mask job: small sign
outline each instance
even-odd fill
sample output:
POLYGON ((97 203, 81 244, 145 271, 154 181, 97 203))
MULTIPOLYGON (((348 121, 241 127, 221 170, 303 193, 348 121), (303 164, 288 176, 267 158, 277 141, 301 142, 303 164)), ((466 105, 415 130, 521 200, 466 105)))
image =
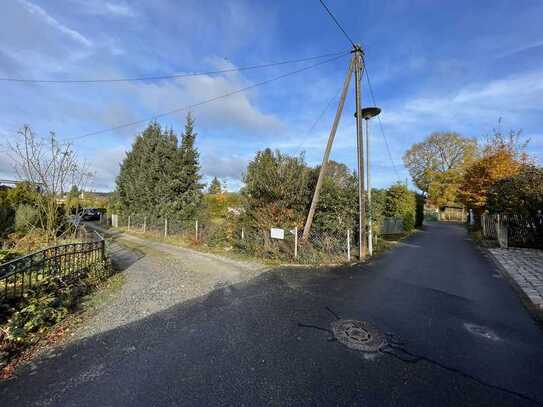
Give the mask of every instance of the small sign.
POLYGON ((271 238, 284 240, 284 230, 279 228, 271 228, 270 233, 271 238))

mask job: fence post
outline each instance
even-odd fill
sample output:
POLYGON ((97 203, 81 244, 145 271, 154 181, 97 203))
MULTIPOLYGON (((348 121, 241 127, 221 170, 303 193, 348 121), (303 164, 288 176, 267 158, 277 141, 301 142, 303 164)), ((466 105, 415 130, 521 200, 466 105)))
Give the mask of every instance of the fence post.
POLYGON ((127 226, 127 230, 130 231, 131 221, 131 217, 132 216, 128 215, 127 226))
POLYGON ((295 226, 294 231, 294 258, 297 259, 298 255, 298 230, 297 226, 295 226))
POLYGON ((350 244, 350 230, 347 230, 347 260, 350 261, 351 261, 350 244))
POLYGON ((145 216, 144 215, 143 230, 144 234, 146 231, 146 221, 147 217, 145 216))
POLYGON ((196 218, 195 223, 195 240, 198 241, 198 221, 196 218))
POLYGON ((498 213, 496 217, 496 222, 495 226, 496 230, 496 235, 498 242, 498 244, 501 248, 502 246, 501 231, 501 227, 500 216, 498 213))
POLYGON ((106 257, 105 248, 105 242, 104 238, 102 238, 100 243, 101 259, 103 261, 105 261, 106 257))
POLYGON ((165 218, 164 231, 164 237, 166 238, 168 234, 168 222, 167 218, 165 218))
POLYGON ((507 222, 507 218, 506 216, 505 221, 503 228, 503 236, 502 236, 504 244, 504 248, 508 249, 508 231, 507 222))

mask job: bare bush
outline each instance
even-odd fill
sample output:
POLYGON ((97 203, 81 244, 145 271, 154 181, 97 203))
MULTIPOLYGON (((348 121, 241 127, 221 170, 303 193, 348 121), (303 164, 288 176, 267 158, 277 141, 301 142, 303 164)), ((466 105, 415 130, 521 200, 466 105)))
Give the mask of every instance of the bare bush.
POLYGON ((37 191, 35 205, 39 212, 38 226, 45 232, 47 241, 55 241, 61 236, 74 231, 73 224, 67 223, 64 215, 62 199, 63 195, 74 185, 81 191, 86 187, 92 175, 80 161, 69 143, 63 143, 57 139, 55 133, 51 132, 48 137, 41 137, 35 134, 30 127, 25 125, 17 134, 17 139, 10 147, 15 169, 19 177, 35 186, 37 191))

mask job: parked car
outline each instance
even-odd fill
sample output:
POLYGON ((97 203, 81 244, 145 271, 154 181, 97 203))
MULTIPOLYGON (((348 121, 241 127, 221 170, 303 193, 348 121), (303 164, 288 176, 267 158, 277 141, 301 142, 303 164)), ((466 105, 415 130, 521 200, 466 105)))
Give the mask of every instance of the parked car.
POLYGON ((83 220, 87 221, 100 220, 100 212, 98 209, 94 208, 85 208, 83 211, 81 216, 83 220))

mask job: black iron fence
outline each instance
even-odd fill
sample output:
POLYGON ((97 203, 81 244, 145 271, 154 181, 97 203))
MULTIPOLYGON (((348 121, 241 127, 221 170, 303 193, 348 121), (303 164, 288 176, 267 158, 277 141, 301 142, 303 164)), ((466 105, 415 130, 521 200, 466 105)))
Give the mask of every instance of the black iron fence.
POLYGON ((86 272, 92 266, 105 260, 105 243, 104 238, 92 241, 65 244, 51 247, 35 252, 0 265, 0 299, 20 297, 28 289, 38 284, 45 278, 52 276, 71 276, 86 272))

